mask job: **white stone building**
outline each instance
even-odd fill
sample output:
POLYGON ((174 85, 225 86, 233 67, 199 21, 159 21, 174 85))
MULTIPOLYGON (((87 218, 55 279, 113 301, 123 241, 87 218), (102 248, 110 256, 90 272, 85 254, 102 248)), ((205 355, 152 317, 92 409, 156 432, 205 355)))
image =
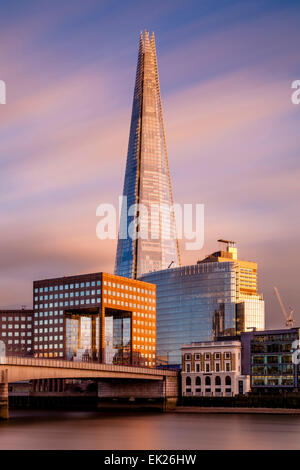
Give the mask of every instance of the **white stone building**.
POLYGON ((221 341, 198 342, 182 346, 182 392, 183 396, 233 396, 239 394, 246 394, 250 389, 250 377, 241 375, 241 342, 238 340, 225 340, 221 341))

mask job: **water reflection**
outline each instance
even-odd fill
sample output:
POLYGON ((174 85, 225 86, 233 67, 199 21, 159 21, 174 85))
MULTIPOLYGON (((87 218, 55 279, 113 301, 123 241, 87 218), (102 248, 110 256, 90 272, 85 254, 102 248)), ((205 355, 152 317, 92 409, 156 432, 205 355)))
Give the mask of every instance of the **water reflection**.
POLYGON ((0 449, 153 449, 300 449, 300 416, 268 415, 227 415, 175 414, 124 412, 120 413, 104 412, 100 413, 79 411, 70 412, 58 411, 13 411, 9 422, 0 422, 0 449))

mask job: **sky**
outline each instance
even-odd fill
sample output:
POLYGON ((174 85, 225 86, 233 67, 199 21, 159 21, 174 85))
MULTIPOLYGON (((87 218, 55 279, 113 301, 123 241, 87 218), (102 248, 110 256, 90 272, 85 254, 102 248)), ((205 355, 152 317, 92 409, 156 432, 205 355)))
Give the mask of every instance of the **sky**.
POLYGON ((0 5, 0 80, 6 81, 7 104, 0 107, 0 308, 32 306, 32 280, 101 271, 113 272, 116 240, 99 240, 96 236, 96 208, 101 203, 117 204, 123 186, 139 35, 144 28, 155 33, 166 134, 174 198, 177 203, 201 203, 205 205, 205 244, 201 251, 182 251, 182 264, 192 264, 218 248, 217 238, 228 238, 237 242, 239 258, 259 262, 259 287, 266 301, 266 325, 273 328, 284 326, 282 314, 273 293, 273 286, 277 286, 286 305, 295 308, 296 325, 300 325, 299 247, 300 228, 299 211, 300 187, 299 143, 300 106, 291 103, 291 82, 300 78, 300 5, 299 1, 139 0, 59 0, 11 0, 0 5))

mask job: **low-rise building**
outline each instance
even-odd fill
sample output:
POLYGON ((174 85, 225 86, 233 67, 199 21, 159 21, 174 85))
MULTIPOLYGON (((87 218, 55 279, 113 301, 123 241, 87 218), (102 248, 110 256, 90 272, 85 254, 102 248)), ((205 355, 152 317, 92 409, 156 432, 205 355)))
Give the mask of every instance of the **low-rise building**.
POLYGON ((291 329, 268 330, 247 332, 241 333, 242 351, 242 367, 243 373, 250 375, 251 381, 251 390, 254 392, 267 392, 272 393, 282 391, 300 391, 300 367, 298 363, 300 360, 299 350, 300 342, 300 328, 289 328, 291 329))
POLYGON ((249 376, 242 375, 241 364, 241 358, 242 350, 240 340, 235 340, 213 341, 192 343, 192 344, 182 346, 182 392, 183 396, 230 396, 247 393, 249 390, 249 376))
POLYGON ((0 340, 5 344, 5 355, 10 356, 29 356, 33 354, 33 311, 28 309, 17 309, 13 310, 0 310, 0 340))

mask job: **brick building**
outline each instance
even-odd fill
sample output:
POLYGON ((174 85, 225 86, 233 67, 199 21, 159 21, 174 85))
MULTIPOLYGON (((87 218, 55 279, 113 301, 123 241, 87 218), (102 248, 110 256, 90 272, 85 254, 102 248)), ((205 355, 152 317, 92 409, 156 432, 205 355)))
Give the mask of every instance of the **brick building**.
POLYGON ((33 311, 28 309, 18 309, 14 310, 0 310, 0 339, 5 345, 5 353, 9 356, 31 356, 33 353, 33 311))

